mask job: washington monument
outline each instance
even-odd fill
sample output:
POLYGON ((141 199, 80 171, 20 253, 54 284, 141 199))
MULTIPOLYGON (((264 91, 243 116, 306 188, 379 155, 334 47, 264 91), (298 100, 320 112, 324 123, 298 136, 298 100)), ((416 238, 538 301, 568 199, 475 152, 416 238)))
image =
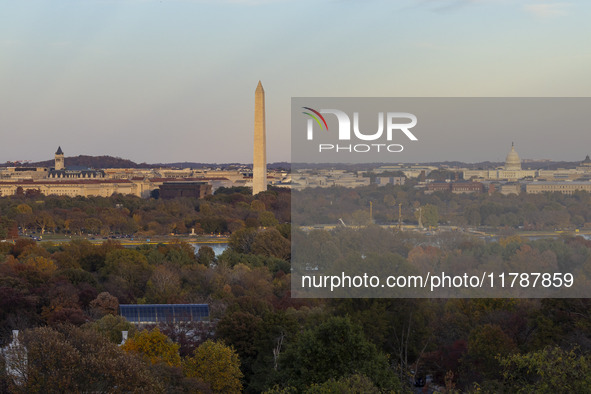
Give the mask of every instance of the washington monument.
POLYGON ((259 80, 255 93, 255 108, 254 131, 254 145, 253 168, 253 195, 254 195, 267 190, 267 173, 266 150, 266 137, 265 114, 265 95, 263 87, 259 80))

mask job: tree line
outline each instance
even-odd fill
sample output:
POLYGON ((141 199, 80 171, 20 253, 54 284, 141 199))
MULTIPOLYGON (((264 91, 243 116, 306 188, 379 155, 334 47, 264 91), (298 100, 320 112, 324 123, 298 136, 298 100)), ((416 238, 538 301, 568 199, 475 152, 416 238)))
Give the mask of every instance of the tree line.
POLYGON ((0 240, 14 233, 16 227, 24 234, 36 233, 40 234, 51 233, 107 236, 111 234, 122 234, 146 236, 190 233, 193 228, 196 234, 228 234, 243 228, 255 228, 272 226, 276 224, 289 222, 290 214, 290 198, 288 190, 277 188, 253 197, 248 188, 219 188, 215 194, 204 199, 184 198, 169 200, 145 199, 128 195, 114 195, 110 197, 85 197, 45 196, 33 193, 24 193, 20 195, 0 198, 0 240))
POLYGON ((403 224, 418 225, 419 209, 422 210, 423 226, 449 225, 467 227, 485 226, 495 229, 501 228, 510 231, 518 229, 535 230, 572 229, 591 226, 591 194, 584 191, 578 191, 570 195, 559 193, 528 194, 524 193, 505 196, 497 192, 493 193, 457 194, 450 192, 436 192, 432 194, 425 194, 423 189, 417 188, 417 181, 407 180, 406 184, 401 186, 389 185, 381 186, 373 185, 351 189, 340 187, 305 189, 301 191, 293 191, 293 222, 302 225, 327 224, 337 224, 341 218, 347 225, 364 225, 370 222, 381 224, 398 224, 400 211, 403 224), (372 216, 370 219, 370 202, 372 207, 372 216))

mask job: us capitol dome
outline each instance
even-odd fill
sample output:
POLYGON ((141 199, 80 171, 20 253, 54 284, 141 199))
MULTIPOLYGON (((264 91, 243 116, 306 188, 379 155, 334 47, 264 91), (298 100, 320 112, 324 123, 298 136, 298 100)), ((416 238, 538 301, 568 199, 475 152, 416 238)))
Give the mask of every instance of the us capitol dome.
POLYGON ((522 169, 521 164, 521 160, 514 147, 514 145, 512 142, 511 151, 507 154, 505 164, 504 170, 515 170, 519 171, 522 169))

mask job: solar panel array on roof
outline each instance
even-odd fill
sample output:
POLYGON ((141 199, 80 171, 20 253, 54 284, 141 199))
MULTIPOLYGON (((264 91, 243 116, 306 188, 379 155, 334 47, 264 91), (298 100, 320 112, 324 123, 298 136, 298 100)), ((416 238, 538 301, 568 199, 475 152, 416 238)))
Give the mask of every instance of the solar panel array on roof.
POLYGON ((206 304, 144 304, 140 305, 128 304, 123 304, 119 306, 120 310, 120 315, 124 317, 128 322, 139 324, 156 324, 161 322, 170 323, 201 321, 209 319, 209 306, 206 304))

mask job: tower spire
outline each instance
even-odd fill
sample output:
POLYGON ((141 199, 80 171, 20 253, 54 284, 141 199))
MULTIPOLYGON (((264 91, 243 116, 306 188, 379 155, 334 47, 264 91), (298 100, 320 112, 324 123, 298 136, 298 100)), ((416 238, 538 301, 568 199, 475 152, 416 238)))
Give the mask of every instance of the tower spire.
POLYGON ((62 170, 65 168, 64 155, 63 150, 62 152, 61 146, 59 146, 55 154, 55 158, 54 165, 55 170, 62 170))
POLYGON ((255 109, 254 132, 253 172, 253 195, 254 195, 267 190, 267 173, 266 150, 266 134, 265 111, 265 93, 261 81, 259 81, 255 93, 255 109))

